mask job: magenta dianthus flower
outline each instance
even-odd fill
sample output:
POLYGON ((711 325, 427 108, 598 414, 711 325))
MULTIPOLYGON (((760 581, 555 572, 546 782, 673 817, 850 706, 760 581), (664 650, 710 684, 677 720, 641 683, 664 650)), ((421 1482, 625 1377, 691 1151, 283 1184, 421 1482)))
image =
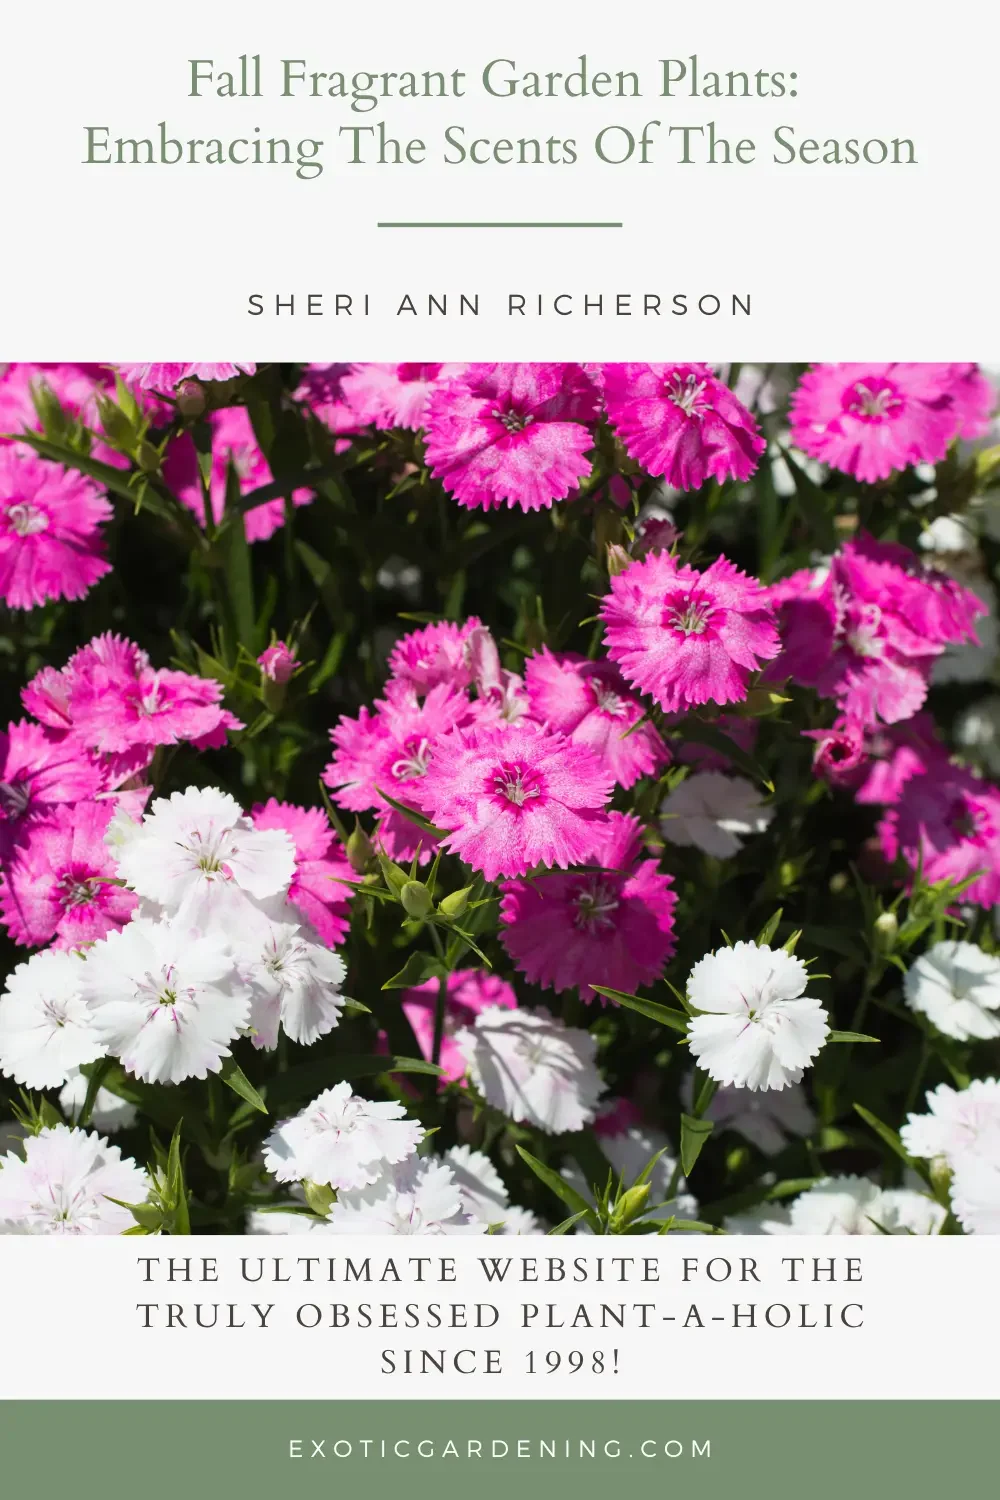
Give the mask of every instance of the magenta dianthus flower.
POLYGON ((578 364, 538 363, 532 364, 470 364, 458 378, 443 385, 430 399, 426 417, 426 454, 430 471, 463 507, 491 509, 506 503, 528 512, 550 507, 555 500, 563 500, 591 470, 586 456, 595 443, 589 426, 599 415, 596 386, 578 364))
POLYGON ((937 463, 965 423, 974 423, 981 396, 978 388, 955 392, 963 367, 943 363, 875 363, 816 364, 807 371, 791 398, 790 415, 793 444, 803 452, 868 483, 889 478, 892 473, 922 462, 937 463))
POLYGON ((380 430, 395 428, 418 430, 424 425, 428 403, 433 392, 443 383, 459 375, 464 367, 460 364, 424 363, 408 363, 390 364, 367 363, 354 365, 342 380, 343 395, 361 425, 371 425, 380 430))
POLYGON ((891 862, 901 856, 913 871, 920 869, 924 880, 930 883, 946 880, 957 883, 976 876, 961 898, 990 909, 1000 901, 1000 791, 958 765, 935 765, 927 772, 907 777, 896 803, 886 813, 878 827, 884 857, 891 862))
POLYGON ((466 647, 471 636, 482 627, 479 619, 472 615, 461 625, 448 621, 433 622, 400 638, 393 647, 388 664, 392 676, 422 696, 439 684, 455 688, 466 688, 473 682, 473 672, 466 647))
POLYGON ((420 805, 436 825, 448 831, 441 844, 490 879, 520 875, 540 864, 564 868, 587 860, 603 836, 606 824, 604 809, 614 784, 610 771, 589 749, 572 743, 567 737, 523 725, 489 725, 453 733, 440 741, 419 788, 420 805))
POLYGON ((557 991, 576 989, 584 1000, 596 999, 593 983, 628 991, 657 978, 674 949, 674 910, 677 900, 671 876, 659 872, 656 859, 642 857, 642 824, 632 815, 610 812, 605 833, 591 860, 601 870, 541 875, 529 881, 514 880, 503 883, 501 940, 516 965, 532 982, 557 991))
POLYGON ((353 892, 345 882, 356 878, 322 808, 306 808, 272 799, 254 807, 251 816, 257 829, 281 829, 289 834, 295 847, 295 867, 287 898, 312 925, 322 942, 331 948, 343 939, 349 928, 348 905, 353 892))
POLYGON ((146 363, 116 364, 113 368, 117 369, 125 380, 144 390, 169 392, 184 379, 192 378, 204 381, 226 381, 242 374, 253 375, 257 364, 250 362, 241 363, 198 363, 194 364, 146 363))
POLYGON ((720 556, 703 572, 681 564, 666 553, 654 553, 610 579, 611 591, 600 605, 608 654, 635 688, 652 696, 668 713, 710 701, 723 704, 745 699, 750 675, 781 650, 768 590, 720 556))
POLYGON ((627 363, 602 366, 604 398, 608 417, 630 457, 650 474, 664 477, 669 485, 682 490, 700 488, 709 478, 747 480, 755 470, 766 444, 752 415, 707 364, 627 363))
POLYGON ((0 446, 0 595, 11 608, 30 609, 50 599, 82 599, 96 581, 110 571, 100 528, 112 515, 112 506, 89 478, 9 444, 0 446))
MULTIPOLYGON (((511 985, 496 975, 479 969, 460 969, 448 974, 443 1036, 439 1063, 445 1073, 440 1083, 460 1079, 466 1073, 466 1061, 454 1041, 455 1034, 464 1027, 471 1027, 480 1013, 489 1006, 517 1009, 517 998, 511 985)), ((430 1061, 432 1056, 436 1006, 439 990, 439 980, 432 979, 402 992, 402 1008, 411 1026, 423 1056, 430 1061)))
POLYGON ((605 761, 617 784, 628 789, 642 776, 654 774, 669 761, 669 752, 654 725, 646 723, 636 728, 645 713, 640 702, 623 680, 617 668, 610 661, 593 661, 574 653, 553 653, 545 648, 527 659, 525 670, 526 687, 532 718, 552 730, 564 733, 575 743, 588 746, 605 761))
POLYGON ((89 660, 71 687, 68 706, 74 738, 101 753, 113 755, 136 752, 139 748, 191 741, 198 748, 219 748, 230 730, 244 727, 221 705, 222 686, 216 679, 196 677, 183 671, 151 668, 144 654, 127 642, 119 644, 132 650, 115 651, 104 660, 89 660))
POLYGON ((95 795, 104 788, 104 773, 99 764, 80 747, 63 738, 52 735, 40 726, 26 721, 9 724, 7 733, 0 733, 0 858, 6 858, 29 826, 62 804, 72 804, 95 795))
POLYGON ((111 802, 86 800, 56 807, 44 819, 27 827, 25 840, 6 871, 0 901, 3 922, 14 942, 37 947, 51 942, 57 948, 74 948, 97 940, 128 922, 139 898, 116 883, 117 866, 103 839, 114 808, 111 802))

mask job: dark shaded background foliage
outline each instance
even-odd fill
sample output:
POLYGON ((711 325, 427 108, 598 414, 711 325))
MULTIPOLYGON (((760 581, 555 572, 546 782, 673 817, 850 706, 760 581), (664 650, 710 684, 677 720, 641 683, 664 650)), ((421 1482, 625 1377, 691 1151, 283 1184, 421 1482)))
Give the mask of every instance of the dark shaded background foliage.
MULTIPOLYGON (((141 644, 157 667, 173 663, 222 678, 229 706, 249 727, 225 749, 200 755, 187 746, 158 754, 153 773, 159 793, 197 782, 224 787, 247 807, 270 796, 315 805, 332 725, 378 695, 393 639, 429 619, 478 616, 492 629, 512 670, 540 644, 597 655, 601 647, 595 600, 607 590, 606 545, 627 540, 636 507, 624 512, 608 498, 607 481, 615 470, 629 474, 638 505, 657 494, 602 429, 593 478, 580 498, 538 513, 466 511, 423 470, 420 438, 411 433, 363 434, 338 458, 329 433, 294 397, 301 370, 274 365, 212 393, 217 403, 246 402, 276 482, 242 504, 310 483, 317 497, 307 508, 286 507, 286 524, 270 540, 247 547, 236 507, 205 540, 163 506, 163 485, 147 452, 148 487, 139 504, 118 494, 108 535, 113 571, 82 601, 5 614, 0 625, 0 692, 5 720, 21 717, 20 688, 44 663, 58 666, 99 631, 114 630, 141 644), (295 641, 305 668, 276 716, 264 709, 254 659, 273 636, 295 641)), ((678 951, 666 974, 681 990, 692 963, 723 939, 753 938, 781 907, 777 941, 802 928, 798 951, 826 976, 810 987, 827 1004, 834 1027, 874 1032, 881 1046, 827 1047, 806 1080, 821 1123, 814 1136, 768 1161, 742 1138, 718 1129, 698 1160, 692 1184, 708 1220, 817 1176, 855 1170, 898 1181, 904 1164, 853 1111, 856 1102, 898 1127, 925 1088, 1000 1064, 1000 1046, 978 1046, 973 1070, 967 1048, 932 1037, 899 1004, 899 971, 880 950, 872 925, 900 885, 869 845, 877 814, 814 778, 806 729, 831 722, 832 707, 795 688, 785 704, 750 703, 761 716, 754 755, 758 778, 773 784, 776 815, 769 829, 725 863, 668 845, 661 862, 676 878, 678 951)), ((719 552, 767 581, 807 565, 859 526, 915 548, 927 519, 962 508, 974 485, 969 464, 952 454, 935 475, 936 498, 924 505, 926 485, 912 471, 873 487, 835 473, 819 488, 794 466, 795 495, 779 497, 770 465, 779 451, 774 441, 749 486, 709 484, 672 502, 686 560, 704 563, 719 552)), ((293 1112, 356 1064, 370 1073, 377 1026, 396 1055, 420 1055, 395 991, 381 988, 426 936, 394 906, 358 901, 347 949, 347 992, 368 1007, 308 1050, 282 1040, 277 1057, 237 1043, 237 1060, 278 1117, 293 1112)), ((181 1119, 194 1230, 238 1230, 256 1188, 253 1155, 268 1122, 212 1078, 206 1084, 131 1091, 147 1118, 119 1139, 127 1153, 146 1159, 150 1121, 164 1143, 181 1119)), ((479 938, 498 972, 514 981, 522 1003, 547 1003, 575 1024, 595 1025, 610 1093, 631 1096, 676 1145, 688 1062, 678 1037, 632 1011, 544 995, 515 974, 495 935, 495 905, 477 913, 479 938)), ((471 1127, 497 1158, 513 1198, 552 1222, 567 1212, 512 1151, 515 1140, 555 1166, 570 1151, 594 1181, 608 1172, 592 1134, 558 1142, 484 1116, 471 1127)), ((441 1150, 469 1129, 470 1107, 455 1087, 438 1097, 431 1078, 384 1073, 357 1085, 398 1095, 419 1111, 441 1150)), ((983 684, 933 689, 931 705, 943 733, 983 684)), ((903 943, 945 935, 943 919, 903 905, 903 943)), ((663 788, 642 783, 616 800, 653 819, 663 788)), ((56 423, 45 436, 84 453, 87 438, 56 423)), ((468 881, 454 860, 443 862, 441 890, 457 889, 468 881)), ((771 367, 770 378, 788 390, 802 367, 771 367)), ((781 412, 760 417, 773 440, 784 432, 781 412)), ((978 913, 972 934, 992 947, 987 915, 978 913)), ((0 1119, 19 1093, 0 1079, 0 1119)), ((3 940, 4 972, 26 955, 3 940)), ((994 573, 1000 549, 985 543, 987 568, 994 573)), ((673 1005, 667 986, 656 985, 652 997, 673 1005)), ((208 426, 188 423, 204 447, 208 426)), ((146 442, 157 447, 165 431, 153 429, 146 442)))

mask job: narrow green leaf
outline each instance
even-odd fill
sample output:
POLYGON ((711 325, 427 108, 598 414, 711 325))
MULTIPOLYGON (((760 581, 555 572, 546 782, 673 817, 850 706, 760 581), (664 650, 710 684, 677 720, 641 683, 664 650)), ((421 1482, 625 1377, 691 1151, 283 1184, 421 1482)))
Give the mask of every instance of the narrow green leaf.
POLYGON ((770 946, 779 926, 783 912, 782 907, 778 909, 760 931, 756 939, 756 943, 758 947, 770 946))
POLYGON ((587 1216, 586 1210, 580 1210, 548 1231, 549 1236, 557 1236, 564 1235, 581 1220, 587 1216))
POLYGON ((77 1126, 83 1128, 89 1125, 97 1095, 105 1079, 114 1065, 114 1059, 105 1056, 92 1065, 89 1073, 87 1091, 83 1105, 76 1119, 77 1126))
POLYGON ((681 1163, 685 1177, 689 1177, 703 1148, 714 1128, 714 1122, 682 1114, 680 1147, 681 1163))
POLYGON ((408 820, 436 837, 446 837, 448 831, 439 828, 417 810, 396 800, 380 788, 376 786, 375 790, 384 801, 408 820))
POLYGON ((681 720, 678 729, 679 736, 684 740, 702 744, 717 751, 773 794, 775 786, 765 775, 754 759, 728 736, 714 726, 694 718, 681 720))
POLYGON ((232 1056, 228 1056, 223 1062, 220 1072, 221 1079, 236 1093, 261 1113, 268 1114, 268 1108, 261 1096, 248 1080, 232 1056))
POLYGON ((688 1027, 688 1018, 685 1013, 644 998, 606 986, 594 984, 590 987, 598 993, 667 1027, 686 1034, 688 1027))
POLYGON ((413 952, 408 957, 403 967, 393 976, 382 985, 382 990, 402 989, 413 987, 433 978, 440 978, 447 974, 446 966, 435 955, 423 952, 413 952))
POLYGON ((904 1163, 915 1168, 916 1164, 904 1147, 898 1133, 868 1110, 855 1103, 853 1107, 855 1111, 904 1163))
POLYGON ((847 1031, 831 1031, 827 1038, 827 1043, 846 1043, 850 1044, 857 1043, 879 1043, 881 1039, 870 1035, 847 1031))
POLYGON ((598 1232, 600 1227, 596 1214, 580 1193, 575 1190, 561 1175, 539 1161, 522 1147, 517 1144, 516 1151, 538 1178, 574 1213, 586 1218, 593 1231, 598 1232))

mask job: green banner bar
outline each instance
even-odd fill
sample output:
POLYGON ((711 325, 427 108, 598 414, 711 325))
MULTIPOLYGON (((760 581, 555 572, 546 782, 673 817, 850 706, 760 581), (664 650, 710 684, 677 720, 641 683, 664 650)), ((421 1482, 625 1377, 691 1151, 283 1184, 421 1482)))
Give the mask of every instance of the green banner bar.
POLYGON ((760 1495, 772 1500, 826 1500, 899 1494, 910 1500, 936 1500, 948 1493, 985 1494, 995 1490, 997 1402, 619 1402, 569 1401, 161 1402, 90 1401, 0 1402, 0 1472, 3 1494, 49 1500, 126 1493, 152 1500, 259 1500, 346 1494, 365 1500, 433 1496, 496 1500, 557 1494, 576 1500, 606 1500, 613 1495, 683 1495, 708 1500, 760 1495))

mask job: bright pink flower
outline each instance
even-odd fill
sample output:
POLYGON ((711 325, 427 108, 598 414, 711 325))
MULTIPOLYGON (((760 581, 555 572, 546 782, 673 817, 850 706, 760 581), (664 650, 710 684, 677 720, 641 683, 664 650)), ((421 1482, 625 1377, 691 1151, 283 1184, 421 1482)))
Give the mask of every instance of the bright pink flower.
POLYGON ((601 867, 599 872, 540 875, 529 881, 508 881, 503 884, 501 940, 516 965, 532 982, 557 991, 576 989, 584 1000, 597 999, 592 983, 628 991, 655 980, 674 951, 674 911, 677 901, 671 876, 659 872, 656 859, 642 857, 642 824, 632 816, 614 811, 608 815, 605 837, 596 847, 591 863, 601 867))
POLYGON ((890 724, 910 717, 923 705, 933 662, 947 644, 975 640, 974 623, 985 607, 977 596, 943 573, 924 566, 909 549, 861 534, 841 548, 826 571, 797 573, 774 588, 773 597, 778 606, 784 653, 768 673, 774 680, 789 676, 838 702, 846 716, 871 727, 879 719, 890 724))
POLYGON ((619 665, 626 680, 641 692, 649 693, 668 712, 711 701, 723 704, 746 698, 750 675, 781 649, 768 590, 720 556, 703 572, 681 564, 666 553, 654 553, 610 579, 611 592, 601 602, 608 656, 619 665))
POLYGON ((204 381, 223 381, 232 379, 241 374, 253 375, 257 364, 250 362, 236 363, 171 364, 167 363, 131 364, 118 364, 113 367, 119 371, 124 379, 144 390, 162 391, 169 392, 183 379, 191 377, 204 381))
POLYGON ((609 661, 593 661, 573 653, 555 654, 545 648, 527 659, 525 670, 527 694, 533 719, 551 729, 565 734, 575 743, 588 746, 604 760, 617 783, 627 789, 643 776, 654 774, 670 760, 668 750, 654 726, 647 723, 635 728, 644 713, 642 705, 623 680, 617 668, 609 661))
POLYGON ((604 365, 601 372, 607 415, 631 458, 651 475, 663 476, 671 487, 684 490, 700 488, 709 478, 747 480, 754 471, 766 444, 751 414, 707 364, 630 363, 604 365))
POLYGON ((93 797, 102 789, 104 781, 103 769, 84 751, 67 740, 53 736, 37 724, 21 721, 9 725, 8 731, 0 734, 0 858, 7 858, 14 845, 30 825, 54 811, 57 806, 93 797))
POLYGON ((991 909, 1000 899, 1000 792, 958 765, 937 765, 928 772, 908 777, 901 789, 898 801, 885 815, 878 828, 884 855, 890 862, 901 856, 912 870, 921 869, 924 880, 932 883, 944 880, 960 882, 974 875, 978 877, 960 898, 991 909))
POLYGON ((831 727, 826 729, 803 732, 804 737, 815 740, 813 768, 817 775, 836 786, 852 785, 864 764, 866 755, 866 744, 864 726, 857 721, 842 717, 831 727))
POLYGON ((168 669, 157 669, 137 663, 132 669, 123 670, 120 664, 93 666, 85 679, 80 680, 70 698, 74 737, 104 754, 120 754, 142 746, 170 745, 189 740, 198 748, 214 748, 224 742, 225 731, 244 727, 221 706, 222 686, 217 680, 168 669))
POLYGON ((118 868, 103 839, 114 807, 110 802, 83 801, 58 807, 38 823, 28 826, 26 840, 6 870, 0 901, 1 916, 14 942, 37 947, 52 942, 56 948, 73 948, 95 941, 128 922, 138 902, 136 896, 115 883, 118 868))
POLYGON ((948 750, 940 740, 931 715, 921 712, 911 719, 891 726, 877 726, 867 732, 865 746, 867 758, 861 779, 854 794, 857 803, 891 805, 898 801, 904 784, 911 776, 928 773, 938 769, 947 770, 949 763, 948 750))
POLYGON ((356 877, 339 842, 335 837, 324 811, 319 808, 305 808, 271 798, 267 803, 255 806, 252 811, 253 824, 260 829, 283 829, 290 835, 295 846, 295 868, 288 897, 315 929, 322 942, 333 948, 348 932, 350 918, 347 909, 353 892, 342 881, 355 881, 356 877))
POLYGON ((791 399, 790 418, 794 445, 809 455, 870 484, 888 478, 893 472, 921 462, 937 463, 967 417, 969 396, 956 398, 956 371, 963 368, 942 363, 874 363, 817 364, 806 372, 791 399))
POLYGON ((997 411, 997 392, 989 378, 982 372, 976 363, 953 365, 952 395, 954 399, 958 421, 957 436, 967 440, 974 440, 986 434, 997 411))
POLYGON ((112 506, 91 480, 12 445, 0 446, 0 595, 11 608, 29 609, 50 599, 82 599, 97 580, 110 571, 99 527, 111 517, 112 506))
POLYGON ((416 363, 386 364, 368 363, 354 365, 342 380, 343 395, 361 425, 372 425, 380 430, 395 428, 417 430, 423 426, 430 397, 440 384, 460 374, 463 368, 461 364, 424 364, 416 363))
MULTIPOLYGON (((474 969, 455 970, 448 976, 443 1036, 439 1065, 445 1070, 442 1084, 460 1079, 467 1070, 467 1063, 453 1041, 454 1034, 464 1027, 472 1026, 480 1013, 489 1006, 517 1009, 516 995, 511 985, 494 974, 474 969)), ((439 980, 432 979, 417 986, 404 990, 402 996, 402 1008, 411 1026, 423 1056, 428 1060, 432 1058, 435 1013, 439 989, 439 980)))
POLYGON ((490 879, 523 874, 540 864, 564 868, 586 861, 605 834, 604 810, 613 786, 613 777, 590 750, 572 743, 564 736, 519 725, 479 727, 454 733, 440 741, 419 788, 420 804, 436 825, 449 831, 441 844, 490 879))
MULTIPOLYGON (((273 478, 269 465, 255 437, 248 412, 244 407, 227 407, 210 415, 209 421, 212 429, 212 468, 210 491, 213 519, 217 525, 223 518, 230 463, 236 474, 241 496, 271 483, 273 478)), ((204 502, 195 447, 190 434, 182 433, 168 447, 164 463, 164 478, 185 506, 204 524, 204 502)), ((246 537, 251 542, 266 540, 285 523, 285 499, 280 497, 254 507, 243 514, 246 537)), ((301 487, 292 492, 291 499, 296 508, 312 503, 314 496, 312 489, 301 487)))
POLYGON ((294 674, 299 664, 297 659, 283 641, 277 641, 265 649, 257 659, 262 675, 269 680, 278 684, 286 684, 294 674))
POLYGON ((468 687, 474 679, 466 648, 470 636, 481 627, 481 621, 473 615, 460 625, 447 621, 434 622, 401 637, 393 647, 388 664, 393 677, 412 688, 417 694, 424 695, 435 686, 444 685, 456 688, 468 687))
POLYGON ((431 689, 421 704, 411 690, 389 683, 386 699, 376 701, 374 714, 363 707, 357 719, 342 718, 331 734, 335 754, 323 773, 323 781, 334 790, 334 801, 350 811, 376 810, 382 814, 378 834, 383 849, 394 859, 411 859, 419 848, 424 860, 434 845, 434 837, 388 805, 380 793, 387 792, 394 800, 420 809, 420 787, 445 736, 463 720, 469 709, 468 697, 442 683, 431 689))
POLYGON ((598 409, 597 389, 579 365, 536 362, 532 364, 470 364, 459 378, 437 389, 428 405, 426 456, 431 472, 463 507, 493 509, 505 504, 528 512, 550 507, 554 500, 565 499, 592 467, 585 456, 595 443, 588 424, 596 420, 598 409))

